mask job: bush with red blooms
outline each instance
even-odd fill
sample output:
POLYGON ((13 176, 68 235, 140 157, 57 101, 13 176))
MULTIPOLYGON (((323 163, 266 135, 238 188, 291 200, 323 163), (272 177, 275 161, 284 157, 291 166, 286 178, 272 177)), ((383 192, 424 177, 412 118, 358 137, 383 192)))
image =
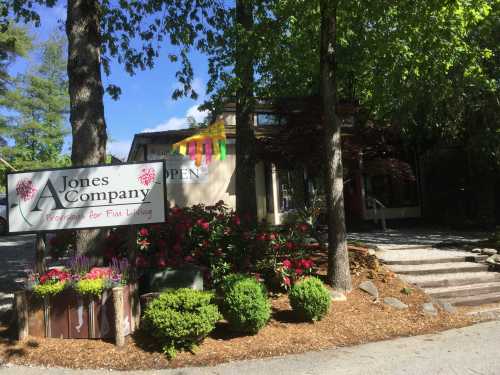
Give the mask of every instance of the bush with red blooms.
POLYGON ((140 227, 137 232, 137 243, 138 255, 136 259, 136 266, 141 269, 162 269, 166 267, 178 268, 188 263, 198 265, 205 270, 206 281, 211 285, 217 285, 225 275, 236 272, 241 273, 263 273, 264 279, 281 279, 280 284, 287 289, 287 276, 292 284, 299 276, 313 274, 313 265, 309 258, 309 249, 306 245, 305 239, 310 229, 306 223, 282 228, 275 231, 239 216, 221 201, 212 206, 197 205, 185 208, 172 208, 165 223, 140 227), (294 268, 284 268, 282 262, 288 259, 294 268))

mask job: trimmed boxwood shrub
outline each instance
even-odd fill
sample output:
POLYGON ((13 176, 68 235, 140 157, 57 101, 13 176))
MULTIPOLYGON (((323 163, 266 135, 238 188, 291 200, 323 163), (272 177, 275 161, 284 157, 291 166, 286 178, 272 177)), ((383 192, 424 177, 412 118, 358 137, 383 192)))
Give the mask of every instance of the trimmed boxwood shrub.
POLYGON ((321 320, 327 313, 331 304, 331 298, 328 291, 321 281, 315 277, 308 277, 294 284, 289 294, 289 300, 293 310, 300 320, 311 321, 321 320))
POLYGON ((188 350, 192 351, 215 327, 216 322, 221 318, 218 308, 213 302, 214 295, 210 292, 193 290, 193 289, 182 288, 163 292, 160 296, 149 303, 145 311, 143 319, 144 329, 161 342, 163 351, 169 358, 173 358, 178 350, 188 350))
POLYGON ((254 334, 264 327, 270 318, 271 314, 271 306, 267 297, 267 292, 264 286, 254 278, 241 275, 230 275, 224 279, 222 287, 223 294, 222 307, 222 311, 225 318, 228 322, 231 330, 242 333, 254 334))

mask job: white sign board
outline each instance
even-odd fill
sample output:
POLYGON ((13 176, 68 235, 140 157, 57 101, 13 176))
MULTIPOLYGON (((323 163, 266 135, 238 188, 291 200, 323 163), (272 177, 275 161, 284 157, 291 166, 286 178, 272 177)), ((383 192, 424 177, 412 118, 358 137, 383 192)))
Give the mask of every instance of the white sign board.
POLYGON ((179 184, 206 183, 208 182, 209 172, 208 167, 205 161, 205 156, 203 156, 201 165, 199 167, 195 165, 195 162, 189 158, 189 156, 176 155, 170 153, 170 146, 163 145, 149 144, 148 147, 148 159, 155 160, 164 159, 166 166, 165 175, 166 173, 166 184, 179 184))
POLYGON ((30 232, 102 227, 165 222, 165 190, 164 163, 160 161, 101 166, 9 173, 7 179, 9 232, 30 232))

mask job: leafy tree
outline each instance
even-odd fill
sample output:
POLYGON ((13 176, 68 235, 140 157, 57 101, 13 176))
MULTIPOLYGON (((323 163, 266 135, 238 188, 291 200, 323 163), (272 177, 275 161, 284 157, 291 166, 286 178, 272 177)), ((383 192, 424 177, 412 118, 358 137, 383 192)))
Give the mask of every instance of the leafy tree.
POLYGON ((0 33, 0 95, 4 94, 11 79, 10 78, 7 71, 8 65, 13 61, 15 57, 24 56, 29 52, 32 47, 32 42, 30 37, 25 29, 17 27, 10 23, 6 23, 3 30, 0 33))
POLYGON ((68 107, 67 79, 65 65, 65 41, 60 35, 53 35, 49 40, 41 45, 41 63, 30 72, 19 77, 14 82, 16 87, 4 95, 0 100, 0 105, 8 109, 13 115, 6 117, 1 132, 14 142, 12 147, 2 147, 1 154, 17 169, 33 169, 59 166, 68 164, 68 159, 61 154, 66 133, 66 118, 68 107))

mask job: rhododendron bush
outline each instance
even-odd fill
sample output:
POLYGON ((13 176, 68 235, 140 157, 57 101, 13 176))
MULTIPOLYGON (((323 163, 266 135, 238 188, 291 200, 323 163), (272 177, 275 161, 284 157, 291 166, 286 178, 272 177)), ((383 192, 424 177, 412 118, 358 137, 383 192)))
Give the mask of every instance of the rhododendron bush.
MULTIPOLYGON (((137 232, 137 251, 136 266, 140 269, 162 269, 167 267, 176 268, 189 264, 197 265, 205 271, 206 280, 209 285, 217 284, 226 275, 233 272, 254 273, 261 274, 267 280, 277 280, 286 289, 299 277, 313 273, 314 265, 309 256, 310 249, 306 244, 306 238, 310 229, 306 223, 272 230, 263 224, 256 225, 244 217, 240 217, 221 201, 213 206, 196 205, 192 207, 171 209, 165 223, 140 227, 137 232)), ((108 248, 109 256, 116 256, 121 250, 108 248)))

